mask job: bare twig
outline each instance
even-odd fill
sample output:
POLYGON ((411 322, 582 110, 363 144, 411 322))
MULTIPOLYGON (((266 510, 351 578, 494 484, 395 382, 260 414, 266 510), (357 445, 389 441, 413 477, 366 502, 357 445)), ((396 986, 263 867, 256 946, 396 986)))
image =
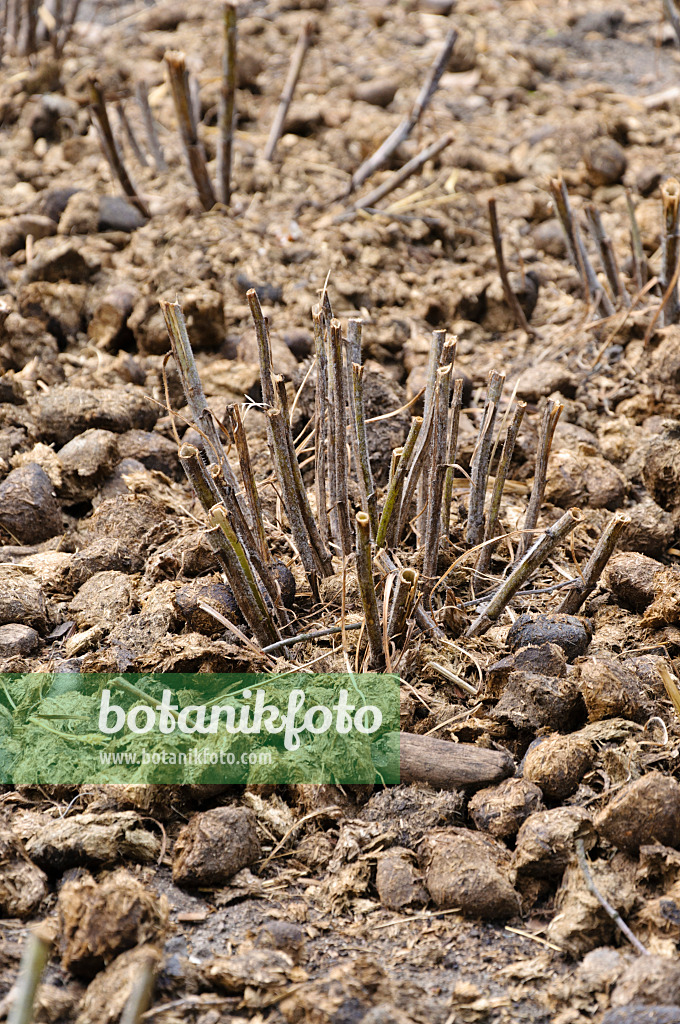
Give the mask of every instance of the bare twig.
POLYGON ((236 5, 231 2, 226 2, 223 9, 224 41, 218 131, 219 129, 219 142, 217 160, 217 172, 220 201, 227 207, 230 203, 232 187, 231 181, 233 153, 233 131, 236 89, 237 21, 236 5))
POLYGON ((558 610, 563 613, 576 614, 599 581, 600 576, 616 546, 619 537, 624 528, 631 523, 630 517, 621 513, 616 513, 606 526, 582 573, 582 577, 568 592, 558 610))
POLYGON ((397 584, 392 601, 387 624, 387 634, 389 639, 394 639, 402 635, 406 627, 406 623, 415 603, 418 580, 418 573, 413 569, 407 569, 400 570, 397 577, 397 584))
POLYGON ((330 324, 330 345, 328 365, 329 371, 329 389, 334 397, 333 407, 334 419, 331 429, 335 435, 335 442, 331 447, 332 459, 330 468, 335 477, 336 505, 335 509, 338 532, 337 539, 340 544, 343 555, 349 554, 351 547, 351 532, 349 514, 349 501, 347 467, 346 379, 343 362, 341 323, 334 318, 330 324))
POLYGON ((535 330, 529 325, 518 298, 511 287, 503 252, 502 238, 498 222, 495 198, 489 198, 488 203, 488 209, 491 232, 497 266, 505 298, 507 303, 514 315, 517 326, 531 336, 535 335, 535 330))
POLYGON ((308 20, 302 27, 290 64, 280 101, 270 131, 263 157, 270 162, 273 158, 277 144, 282 134, 286 116, 300 75, 305 56, 312 40, 315 29, 314 21, 308 20))
POLYGON ((575 842, 575 847, 578 861, 588 889, 620 930, 639 953, 646 956, 650 955, 648 951, 623 920, 620 915, 598 889, 592 876, 585 852, 584 840, 578 837, 575 842))
POLYGON ((573 215, 566 187, 561 174, 555 179, 550 180, 550 189, 555 203, 555 207, 565 235, 568 253, 573 264, 580 275, 587 298, 600 308, 602 316, 609 317, 615 312, 611 301, 599 282, 586 251, 576 220, 573 215))
POLYGON ((92 111, 98 127, 104 153, 114 175, 118 180, 124 192, 146 218, 151 217, 147 205, 137 192, 130 178, 114 138, 102 89, 97 79, 91 77, 88 82, 92 111))
MULTIPOLYGON (((376 536, 376 547, 382 547, 387 543, 390 524, 394 515, 398 497, 401 491, 407 471, 412 467, 417 443, 423 422, 422 417, 414 417, 411 422, 410 432, 405 443, 393 477, 389 484, 376 536)), ((397 537, 394 542, 399 542, 397 537)))
POLYGON ((71 0, 70 6, 62 21, 62 27, 55 44, 54 50, 56 58, 60 58, 63 53, 65 47, 70 39, 76 19, 78 15, 82 0, 71 0))
POLYGON ((636 286, 638 290, 642 290, 647 282, 647 263, 642 244, 640 232, 635 210, 630 191, 626 188, 626 199, 630 225, 631 246, 632 252, 635 276, 636 286))
POLYGON ((475 545, 481 542, 484 530, 484 508, 494 431, 498 407, 506 376, 494 370, 490 372, 487 394, 478 436, 471 462, 471 477, 468 515, 466 531, 466 540, 469 545, 475 545))
POLYGON ((138 81, 136 88, 136 98, 144 125, 148 148, 152 155, 157 173, 167 170, 167 166, 162 147, 159 140, 155 123, 149 102, 147 84, 143 81, 138 81))
POLYGON ((324 333, 323 313, 316 307, 312 310, 317 376, 317 384, 315 394, 315 491, 320 533, 324 543, 328 544, 330 532, 327 495, 327 479, 326 475, 328 462, 327 444, 328 432, 327 402, 328 384, 327 354, 324 333))
POLYGON ((130 148, 138 163, 144 167, 148 166, 148 161, 140 146, 134 131, 125 111, 124 104, 120 102, 116 104, 116 110, 121 127, 128 141, 130 148))
POLYGON ((475 569, 475 576, 473 580, 473 589, 477 589, 488 570, 495 545, 489 542, 495 537, 503 491, 507 477, 518 433, 526 407, 526 402, 518 402, 515 408, 515 412, 511 423, 508 429, 494 483, 494 487, 486 522, 484 534, 484 543, 481 548, 475 569))
POLYGON ((30 931, 25 941, 15 995, 8 1014, 7 1024, 31 1024, 33 1017, 33 1007, 38 986, 49 957, 54 938, 45 926, 38 925, 30 931))
POLYGON ((674 178, 670 178, 661 187, 664 220, 663 255, 661 278, 661 289, 670 291, 663 312, 663 323, 665 327, 677 322, 680 315, 680 306, 678 302, 677 285, 670 285, 673 280, 678 262, 678 253, 680 238, 678 232, 678 219, 680 211, 680 182, 674 178))
POLYGON ((377 535, 378 526, 377 499, 372 473, 368 448, 365 420, 365 410, 363 384, 364 367, 352 363, 352 374, 355 432, 356 442, 357 472, 362 500, 363 510, 367 512, 369 516, 373 536, 377 535))
POLYGON ((242 479, 251 515, 251 521, 261 557, 266 562, 270 561, 270 555, 267 544, 258 492, 251 463, 249 449, 239 405, 231 405, 228 410, 234 437, 234 441, 238 456, 242 479))
POLYGON ((573 508, 563 514, 561 518, 544 532, 518 564, 514 567, 510 575, 466 631, 466 637, 473 637, 485 632, 496 621, 511 599, 562 540, 584 519, 579 509, 573 508))
POLYGON ((550 399, 544 407, 537 446, 533 484, 523 526, 524 533, 519 543, 517 558, 521 558, 531 544, 530 533, 536 526, 545 491, 547 470, 554 432, 564 406, 556 404, 550 399))
POLYGON ((601 262, 614 299, 622 301, 626 307, 630 306, 630 299, 621 278, 612 241, 605 231, 600 214, 594 204, 590 203, 586 207, 586 214, 591 233, 598 250, 601 262))
POLYGON ((353 205, 353 209, 363 209, 367 207, 373 207, 382 199, 404 183, 407 179, 418 172, 428 160, 433 159, 453 142, 455 136, 451 132, 423 149, 400 169, 391 175, 377 187, 356 201, 353 205))
POLYGON ((370 534, 370 521, 367 513, 359 512, 356 516, 356 562, 358 579, 365 619, 372 665, 375 669, 384 666, 385 660, 376 593, 373 579, 370 534))
POLYGON ((680 45, 680 12, 677 5, 676 0, 664 0, 664 10, 669 20, 674 31, 679 45, 680 45))
POLYGON ((442 499, 447 466, 446 461, 447 439, 447 420, 449 408, 450 379, 452 368, 450 364, 439 368, 433 404, 434 428, 432 434, 432 443, 428 460, 430 475, 427 498, 425 536, 423 562, 423 575, 425 579, 425 594, 430 591, 435 581, 439 551, 439 545, 441 533, 442 499))
POLYGON ((188 166, 200 201, 206 212, 214 207, 216 199, 207 169, 204 150, 199 140, 190 93, 188 73, 186 67, 184 54, 177 51, 169 51, 164 55, 181 138, 188 166))
POLYGON ((421 117, 437 89, 440 80, 447 66, 457 38, 456 29, 450 29, 439 54, 409 114, 367 160, 362 163, 352 177, 349 192, 356 190, 369 177, 385 164, 402 142, 406 140, 421 117))
POLYGON ((463 385, 463 377, 454 379, 453 386, 453 395, 449 417, 446 461, 447 466, 442 504, 442 529, 444 536, 448 537, 450 528, 450 517, 453 487, 454 469, 457 454, 459 422, 462 405, 463 385))

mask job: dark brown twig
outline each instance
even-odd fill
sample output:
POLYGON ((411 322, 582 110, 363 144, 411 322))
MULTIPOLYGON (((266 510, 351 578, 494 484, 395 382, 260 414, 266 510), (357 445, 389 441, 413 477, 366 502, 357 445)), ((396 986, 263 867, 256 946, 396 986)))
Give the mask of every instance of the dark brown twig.
POLYGON ((595 588, 605 567, 615 548, 619 537, 623 530, 631 521, 630 517, 621 513, 616 513, 606 526, 582 573, 582 578, 576 582, 566 595, 558 609, 560 613, 576 614, 585 601, 595 588))
POLYGON ((373 576, 370 540, 370 522, 367 513, 359 512, 356 516, 356 558, 357 574, 366 624, 372 667, 379 668, 384 666, 385 661, 377 600, 373 576))
POLYGON ((469 545, 476 545, 481 542, 484 530, 484 508, 495 424, 500 399, 505 381, 505 376, 494 370, 490 372, 486 401, 484 407, 478 436, 471 462, 470 483, 470 492, 466 533, 466 540, 469 545))
POLYGON ((158 173, 168 170, 162 147, 159 140, 156 126, 150 106, 148 96, 148 90, 145 81, 138 81, 136 89, 136 97, 144 125, 148 146, 153 158, 156 170, 158 173))
POLYGON ((521 559, 532 543, 531 533, 536 527, 545 491, 548 463, 555 429, 564 407, 549 400, 544 408, 539 432, 532 489, 523 525, 523 534, 519 542, 517 558, 521 559))
POLYGON ((400 186, 410 177, 418 172, 428 160, 432 159, 454 142, 454 135, 449 133, 423 149, 400 169, 391 175, 380 185, 356 201, 353 205, 353 209, 363 209, 367 207, 373 207, 382 199, 400 186))
POLYGON ((665 327, 677 322, 680 315, 680 306, 678 302, 677 285, 672 285, 678 261, 678 252, 680 241, 680 237, 678 233, 678 221, 680 210, 680 182, 674 178, 669 178, 661 187, 664 223, 664 233, 662 245, 663 256, 662 261, 661 284, 663 290, 669 293, 665 303, 663 314, 663 323, 665 327))
POLYGON ((146 218, 151 217, 147 205, 137 192, 129 176, 114 138, 102 89, 96 78, 90 78, 88 82, 92 111, 98 127, 105 156, 114 175, 118 180, 124 192, 146 218))
POLYGON ((505 262, 501 235, 497 217, 496 202, 495 198, 489 198, 488 203, 488 209, 492 238, 497 266, 506 302, 514 314, 516 325, 522 329, 529 335, 533 337, 537 332, 529 325, 518 298, 511 287, 505 262))
POLYGON ((148 166, 148 162, 143 152, 127 116, 123 103, 120 102, 116 104, 116 110, 121 127, 128 141, 130 148, 139 164, 144 167, 148 166))

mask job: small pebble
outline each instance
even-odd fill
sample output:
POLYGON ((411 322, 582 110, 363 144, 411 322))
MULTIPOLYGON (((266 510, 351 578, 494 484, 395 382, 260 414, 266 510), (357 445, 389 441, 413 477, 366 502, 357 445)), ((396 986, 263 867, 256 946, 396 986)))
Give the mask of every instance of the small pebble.
POLYGON ((40 638, 36 630, 27 625, 16 623, 8 623, 0 627, 0 658, 6 658, 18 655, 28 655, 38 646, 40 638))
POLYGON ((612 185, 620 182, 627 168, 627 158, 622 146, 610 137, 597 138, 585 148, 584 157, 589 176, 589 181, 593 186, 612 185))
POLYGON ((353 90, 353 99, 380 107, 386 107, 391 103, 395 96, 398 88, 398 83, 392 80, 386 79, 374 79, 367 82, 363 82, 356 85, 353 90))

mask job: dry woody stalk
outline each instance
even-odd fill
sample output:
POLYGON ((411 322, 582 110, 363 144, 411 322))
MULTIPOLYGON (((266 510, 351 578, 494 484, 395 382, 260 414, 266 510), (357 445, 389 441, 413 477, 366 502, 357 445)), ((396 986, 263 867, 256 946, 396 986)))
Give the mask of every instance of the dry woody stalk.
POLYGON ((237 32, 237 13, 234 3, 225 3, 223 11, 224 41, 219 116, 218 123, 219 139, 217 163, 217 175, 220 201, 225 207, 230 205, 232 186, 233 134, 236 88, 237 32))
POLYGON ((119 182, 123 191, 146 218, 150 217, 150 213, 146 204, 136 190, 130 178, 117 145, 110 122, 102 88, 96 78, 91 77, 88 82, 92 113, 94 118, 106 160, 111 168, 112 172, 119 182))
POLYGON ((537 449, 534 476, 531 493, 523 525, 524 532, 520 540, 518 548, 518 558, 522 557, 532 543, 532 532, 536 527, 540 510, 543 500, 546 484, 548 463, 554 434, 559 418, 563 410, 563 406, 550 401, 544 407, 539 435, 537 449))
POLYGON ((309 20, 304 25, 298 38, 291 60, 288 73, 280 100, 264 151, 264 158, 270 162, 273 158, 278 142, 283 132, 286 117, 298 82, 305 56, 313 38, 315 30, 314 22, 309 20))
POLYGON ((189 78, 183 53, 175 51, 166 52, 164 59, 168 70, 168 75, 181 138, 189 170, 195 186, 198 197, 205 211, 210 211, 215 205, 216 199, 207 169, 204 150, 198 137, 196 120, 190 92, 189 78))

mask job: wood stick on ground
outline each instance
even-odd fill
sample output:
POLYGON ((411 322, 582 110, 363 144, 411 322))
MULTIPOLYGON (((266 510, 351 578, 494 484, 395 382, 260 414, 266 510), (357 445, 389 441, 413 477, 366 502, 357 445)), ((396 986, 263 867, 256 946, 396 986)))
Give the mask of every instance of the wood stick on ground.
POLYGON ((120 1017, 120 1024, 138 1024, 150 1006, 152 998, 160 955, 155 951, 149 952, 139 968, 131 990, 120 1017))
POLYGON ((140 165, 144 167, 148 167, 148 162, 127 116, 123 103, 120 102, 116 104, 116 110, 121 127, 135 158, 140 165))
POLYGON ((168 51, 164 58, 168 72, 169 81, 182 142, 189 170, 195 186, 197 194, 204 210, 209 211, 215 206, 216 199, 207 169, 204 151, 199 139, 191 99, 188 74, 184 54, 178 51, 168 51))
POLYGON ((629 189, 626 189, 626 196, 627 208, 630 224, 630 235, 636 286, 638 291, 644 288, 648 278, 646 257, 643 249, 639 227, 637 220, 635 209, 629 189))
POLYGON ((457 37, 456 29, 450 29, 442 47, 412 108, 407 116, 369 158, 361 164, 352 177, 348 194, 356 190, 368 178, 386 163, 402 142, 407 139, 425 111, 437 89, 440 80, 449 62, 457 37))
POLYGON ((393 477, 389 484, 382 511, 376 536, 376 547, 383 547, 387 542, 390 524, 397 511, 397 499, 403 486, 406 474, 413 465, 416 446, 424 420, 420 417, 414 417, 411 422, 411 426, 393 477))
POLYGON ((495 424, 501 395, 506 377, 493 369, 489 376, 487 395, 477 440, 471 461, 470 492, 466 533, 466 542, 472 546, 479 544, 482 540, 484 529, 484 508, 495 424))
POLYGON ((517 437, 526 408, 526 403, 521 401, 516 404, 514 415, 507 432, 495 480, 484 532, 484 545, 481 549, 475 568, 475 575, 473 579, 473 590, 475 593, 484 582, 484 578, 488 571, 492 555, 496 545, 491 543, 496 533, 502 496, 510 465, 517 437))
POLYGON ((88 83, 92 112, 99 130, 105 156, 114 175, 119 182, 123 191, 145 217, 150 218, 150 213, 145 202, 137 192, 130 178, 116 143, 111 126, 103 93, 101 86, 96 78, 90 77, 88 83))
POLYGON ((235 3, 227 2, 223 8, 223 20, 224 34, 221 87, 218 126, 219 139, 217 159, 217 173, 219 197, 224 206, 229 206, 232 188, 233 134, 236 88, 237 48, 237 15, 235 3))
POLYGON ((291 60, 284 87, 264 151, 264 158, 269 161, 273 160, 276 147, 283 131, 286 116, 296 88, 306 54, 314 35, 316 26, 312 20, 307 20, 303 26, 297 41, 291 60))
POLYGON ((623 302, 626 307, 630 307, 630 298, 621 278, 612 241, 606 232, 599 212, 593 203, 588 203, 585 209, 590 232, 597 247, 604 272, 615 300, 623 302))
MULTIPOLYGON (((661 286, 663 291, 667 291, 674 277, 678 261, 679 244, 678 223, 680 208, 680 182, 674 178, 669 178, 661 187, 661 193, 663 208, 664 232, 662 247, 662 261, 661 286)), ((678 302, 677 284, 670 288, 670 294, 665 304, 663 312, 663 325, 668 326, 677 322, 680 315, 680 306, 678 302)))
POLYGON ((680 44, 680 11, 676 2, 676 0, 664 0, 664 10, 675 33, 679 46, 680 44))
POLYGON ((138 81, 136 88, 136 98, 144 126, 148 147, 153 159, 156 171, 160 173, 167 170, 167 165, 159 138, 154 118, 150 107, 146 82, 138 81))
POLYGON ((584 518, 580 510, 575 508, 566 511, 558 521, 546 530, 512 571, 510 575, 466 631, 465 637, 473 637, 482 634, 495 622, 516 593, 558 545, 584 518))
POLYGON ((632 518, 622 513, 616 513, 608 523, 600 537, 582 573, 582 578, 567 594, 558 609, 560 613, 576 614, 585 601, 595 588, 605 567, 615 548, 619 537, 624 528, 630 524, 632 518))
POLYGON ((422 782, 439 789, 476 788, 496 784, 515 773, 515 764, 510 754, 505 751, 487 749, 472 744, 451 742, 433 736, 401 732, 387 734, 380 747, 387 746, 388 756, 399 757, 401 783, 422 782))
POLYGON ((450 525, 450 516, 453 490, 454 468, 457 454, 459 422, 462 405, 463 388, 464 380, 460 376, 453 381, 453 394, 449 416, 446 462, 447 466, 442 503, 442 532, 445 537, 449 537, 450 525))
POLYGON ((498 222, 495 198, 489 198, 488 203, 488 209, 491 232, 497 266, 505 298, 507 303, 514 315, 516 324, 530 336, 534 336, 536 332, 528 323, 526 316, 517 296, 512 289, 509 279, 503 251, 502 238, 498 222))
POLYGON ((448 133, 422 150, 400 169, 391 175, 377 187, 358 200, 353 205, 354 209, 364 209, 368 207, 373 207, 386 196, 399 187, 410 177, 420 171, 427 161, 433 159, 454 141, 453 133, 448 133))
POLYGON ((415 601, 419 575, 416 570, 408 568, 400 571, 397 575, 397 581, 388 617, 387 634, 389 639, 394 639, 402 635, 406 627, 406 622, 411 612, 415 601))
POLYGON ((19 975, 16 987, 16 993, 7 1017, 7 1024, 31 1024, 36 993, 53 944, 53 937, 48 927, 42 924, 31 929, 26 938, 22 954, 19 975))
POLYGON ((345 374, 342 347, 342 334, 340 321, 333 319, 330 324, 329 373, 329 389, 335 399, 333 404, 334 422, 331 427, 335 434, 335 442, 331 450, 334 463, 329 467, 335 476, 336 486, 336 505, 339 543, 344 557, 351 552, 352 542, 349 512, 348 471, 347 461, 347 434, 345 374))
POLYGON ((373 575, 370 534, 370 521, 368 515, 360 511, 356 516, 356 564, 358 581, 364 613, 372 668, 384 668, 385 660, 377 600, 373 575))
POLYGON ((430 476, 427 491, 428 502, 425 508, 424 554, 423 561, 424 593, 429 593, 436 580, 441 532, 441 516, 443 492, 446 473, 447 424, 449 407, 450 381, 452 366, 449 364, 439 369, 433 404, 434 425, 429 461, 430 476))
POLYGON ((242 479, 250 513, 251 522, 261 557, 265 562, 269 562, 271 558, 267 543, 258 491, 253 472, 248 443, 240 408, 237 404, 231 404, 228 409, 228 414, 234 436, 234 442, 238 456, 242 479))
POLYGON ((576 838, 575 845, 577 858, 588 889, 623 934, 639 953, 646 956, 650 955, 648 951, 623 920, 620 915, 598 889, 592 876, 585 851, 584 839, 576 838))
POLYGON ((218 462, 222 469, 226 483, 237 493, 238 489, 236 478, 226 456, 211 412, 207 403, 196 365, 181 305, 160 300, 160 304, 170 339, 173 355, 180 377, 184 393, 196 425, 207 439, 210 447, 209 460, 218 462))
POLYGON ((521 559, 531 545, 533 537, 531 533, 536 527, 545 491, 548 464, 554 433, 560 416, 564 407, 549 400, 544 407, 537 445, 533 484, 523 525, 524 532, 519 542, 517 558, 521 559))

